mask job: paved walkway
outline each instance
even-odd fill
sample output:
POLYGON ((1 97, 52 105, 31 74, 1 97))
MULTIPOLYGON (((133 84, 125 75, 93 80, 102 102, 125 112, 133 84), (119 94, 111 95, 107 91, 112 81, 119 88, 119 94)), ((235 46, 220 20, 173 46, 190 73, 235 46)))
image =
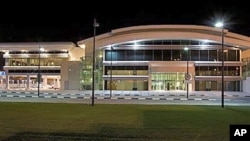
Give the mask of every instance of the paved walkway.
MULTIPOLYGON (((94 99, 96 103, 121 104, 180 104, 188 104, 215 105, 219 105, 222 99, 220 91, 196 91, 188 92, 188 97, 186 91, 95 91, 95 95, 94 99)), ((82 103, 88 103, 92 100, 92 91, 65 90, 53 90, 47 91, 41 90, 38 97, 38 91, 8 91, 2 90, 0 93, 0 101, 28 102, 45 102, 82 103)), ((232 105, 250 105, 250 94, 241 92, 224 92, 224 99, 225 103, 232 105)))
MULTIPOLYGON (((221 97, 221 92, 219 91, 191 91, 187 93, 186 91, 118 91, 96 90, 95 92, 94 90, 95 99, 118 99, 123 100, 121 99, 128 100, 213 100, 220 99, 221 97)), ((46 91, 42 90, 40 91, 39 92, 39 98, 63 98, 70 99, 68 98, 77 99, 91 99, 92 97, 92 91, 67 90, 54 90, 46 91)), ((0 91, 0 97, 31 98, 38 98, 38 92, 37 90, 35 91, 0 91)), ((227 101, 227 99, 238 98, 250 98, 250 93, 236 92, 224 92, 224 97, 227 101)))

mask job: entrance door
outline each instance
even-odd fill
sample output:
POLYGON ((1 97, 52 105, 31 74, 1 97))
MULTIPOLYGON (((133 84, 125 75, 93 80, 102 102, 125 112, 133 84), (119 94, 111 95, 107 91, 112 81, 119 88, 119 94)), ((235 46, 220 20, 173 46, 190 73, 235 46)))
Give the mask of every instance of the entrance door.
POLYGON ((171 80, 166 80, 165 83, 165 89, 166 91, 175 90, 175 81, 171 80))
POLYGON ((164 90, 164 82, 162 81, 152 81, 152 90, 164 90))

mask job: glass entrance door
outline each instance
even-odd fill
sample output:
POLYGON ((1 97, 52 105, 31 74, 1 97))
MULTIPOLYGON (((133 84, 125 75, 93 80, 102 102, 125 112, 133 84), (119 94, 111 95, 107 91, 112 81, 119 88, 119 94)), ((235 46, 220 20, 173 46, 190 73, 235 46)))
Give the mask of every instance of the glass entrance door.
POLYGON ((184 79, 185 73, 181 73, 177 72, 173 73, 162 73, 156 72, 158 73, 152 73, 152 82, 151 89, 154 90, 163 90, 167 91, 176 90, 185 90, 186 88, 186 84, 185 86, 184 79))
POLYGON ((164 90, 164 82, 162 81, 152 81, 152 90, 164 90))

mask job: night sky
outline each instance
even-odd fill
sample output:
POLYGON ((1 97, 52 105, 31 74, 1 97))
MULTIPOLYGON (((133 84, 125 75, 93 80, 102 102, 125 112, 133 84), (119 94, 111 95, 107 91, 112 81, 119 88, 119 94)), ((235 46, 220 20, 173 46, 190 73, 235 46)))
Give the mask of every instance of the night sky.
POLYGON ((250 9, 246 1, 231 1, 201 0, 197 2, 190 0, 186 1, 182 0, 168 1, 159 0, 149 1, 139 1, 137 2, 129 0, 117 0, 116 2, 98 1, 86 2, 88 1, 74 2, 65 2, 59 1, 54 3, 52 2, 41 1, 37 1, 24 3, 22 2, 7 3, 1 4, 0 17, 0 42, 33 42, 40 41, 69 41, 74 42, 91 37, 93 34, 93 19, 96 18, 100 25, 97 29, 97 35, 108 32, 114 29, 131 26, 155 24, 188 24, 213 26, 215 21, 222 16, 227 24, 226 28, 233 32, 245 35, 250 37, 250 9), (14 3, 16 7, 12 7, 14 3))

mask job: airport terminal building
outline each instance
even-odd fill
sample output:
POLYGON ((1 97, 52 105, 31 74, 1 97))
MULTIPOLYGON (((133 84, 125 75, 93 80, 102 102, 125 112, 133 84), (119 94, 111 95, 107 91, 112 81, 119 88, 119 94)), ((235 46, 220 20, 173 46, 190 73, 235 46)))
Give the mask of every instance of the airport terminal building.
POLYGON ((249 91, 246 84, 250 84, 248 79, 249 73, 249 60, 250 38, 245 36, 229 32, 226 28, 223 31, 219 28, 205 26, 191 25, 147 25, 145 26, 138 26, 116 29, 108 33, 96 36, 95 39, 91 38, 79 41, 78 45, 85 48, 85 55, 82 59, 81 77, 81 90, 90 90, 92 79, 92 64, 93 44, 95 40, 95 66, 94 70, 95 76, 95 89, 102 90, 135 90, 152 91, 156 90, 165 91, 188 90, 193 91, 220 91, 222 83, 222 62, 224 67, 224 91, 249 91), (222 53, 224 54, 224 61, 222 58, 222 53), (222 51, 222 45, 225 50, 222 51))
POLYGON ((250 92, 250 38, 246 36, 241 35, 230 32, 226 29, 222 29, 208 26, 188 25, 147 25, 143 26, 136 26, 117 29, 107 33, 79 41, 75 44, 71 42, 32 42, 10 43, 0 43, 0 59, 2 63, 0 65, 0 89, 38 89, 38 73, 41 73, 41 78, 40 89, 47 89, 78 90, 92 90, 92 71, 94 74, 94 85, 96 90, 110 90, 143 91, 184 91, 188 89, 190 91, 220 91, 222 87, 222 68, 224 68, 224 91, 239 91, 250 92), (93 47, 95 50, 95 65, 93 70, 93 47), (222 45, 224 49, 222 52, 222 45))

